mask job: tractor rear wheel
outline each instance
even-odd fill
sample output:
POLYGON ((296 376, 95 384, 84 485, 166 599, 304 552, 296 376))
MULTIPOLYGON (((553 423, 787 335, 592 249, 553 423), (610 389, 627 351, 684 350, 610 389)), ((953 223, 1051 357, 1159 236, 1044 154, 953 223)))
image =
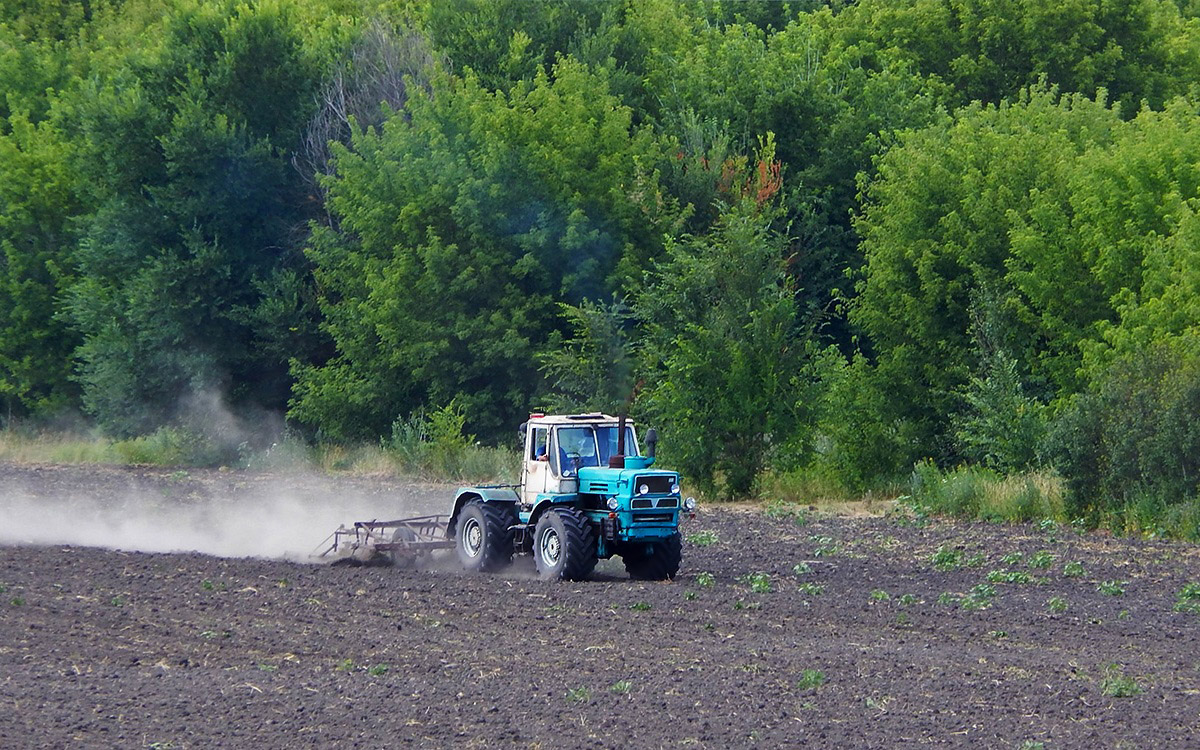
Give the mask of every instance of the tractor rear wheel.
POLYGON ((514 550, 512 526, 515 522, 511 505, 490 503, 475 500, 464 506, 457 520, 456 549, 460 561, 467 570, 477 572, 489 572, 497 570, 510 564, 514 550))
POLYGON ((542 578, 577 581, 584 580, 590 575, 597 563, 597 543, 595 530, 582 512, 572 508, 560 508, 546 511, 537 522, 533 545, 533 554, 537 571, 542 578))
POLYGON ((671 580, 676 576, 682 560, 682 543, 680 534, 676 532, 664 540, 649 544, 635 545, 628 548, 621 554, 627 571, 631 578, 639 580, 671 580))

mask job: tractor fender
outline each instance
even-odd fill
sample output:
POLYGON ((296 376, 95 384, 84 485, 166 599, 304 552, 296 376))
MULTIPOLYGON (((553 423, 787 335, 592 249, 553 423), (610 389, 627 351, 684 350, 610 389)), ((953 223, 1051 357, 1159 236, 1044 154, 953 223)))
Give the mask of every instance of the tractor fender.
POLYGON ((556 506, 562 505, 573 506, 579 499, 579 494, 573 494, 547 495, 540 495, 537 499, 529 517, 528 525, 531 529, 535 527, 539 518, 547 511, 556 506))
POLYGON ((455 538, 457 519, 462 508, 468 503, 475 500, 479 500, 485 503, 509 504, 515 506, 519 501, 519 496, 516 491, 510 488, 470 487, 462 487, 457 491, 452 511, 447 526, 447 538, 455 538))

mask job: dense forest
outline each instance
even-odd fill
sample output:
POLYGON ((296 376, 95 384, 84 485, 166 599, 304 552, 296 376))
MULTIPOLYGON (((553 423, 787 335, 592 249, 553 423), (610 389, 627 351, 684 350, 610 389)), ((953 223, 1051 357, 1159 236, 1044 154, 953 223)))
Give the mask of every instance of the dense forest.
POLYGON ((144 435, 169 427, 213 431, 205 406, 218 403, 241 415, 285 414, 289 429, 311 441, 376 441, 427 413, 456 413, 483 442, 509 441, 522 416, 535 409, 625 409, 660 428, 670 460, 707 493, 745 497, 768 476, 815 477, 854 493, 965 466, 1005 477, 1052 470, 1066 482, 1072 515, 1102 524, 1143 512, 1200 529, 1200 9, 1194 0, 811 0, 798 2, 666 0, 3 0, 0 31, 0 407, 6 424, 52 424, 74 413, 112 437, 144 435))

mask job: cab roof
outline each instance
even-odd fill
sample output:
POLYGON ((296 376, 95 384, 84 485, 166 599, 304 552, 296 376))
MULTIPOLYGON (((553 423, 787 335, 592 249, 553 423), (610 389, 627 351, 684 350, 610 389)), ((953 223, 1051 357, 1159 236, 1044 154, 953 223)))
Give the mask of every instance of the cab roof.
MULTIPOLYGON (((566 415, 555 415, 531 414, 529 420, 530 424, 553 426, 557 425, 588 424, 594 425, 605 424, 614 424, 619 421, 619 417, 598 413, 593 413, 566 415)), ((627 424, 633 425, 632 420, 627 420, 627 424)))

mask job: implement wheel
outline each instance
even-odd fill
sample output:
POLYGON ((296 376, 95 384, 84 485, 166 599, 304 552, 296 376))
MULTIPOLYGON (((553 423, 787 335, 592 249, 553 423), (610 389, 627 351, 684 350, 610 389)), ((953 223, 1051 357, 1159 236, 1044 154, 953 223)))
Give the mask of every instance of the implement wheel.
POLYGON ((622 554, 625 567, 631 578, 639 580, 671 580, 676 576, 682 560, 682 543, 680 534, 676 532, 663 541, 647 544, 630 545, 622 554))
POLYGON ((514 550, 512 526, 514 522, 512 507, 506 504, 490 504, 475 500, 464 506, 457 520, 456 550, 460 561, 466 570, 480 572, 492 572, 510 564, 514 550))
POLYGON ((590 575, 597 563, 597 541, 594 528, 582 513, 572 508, 561 508, 548 511, 538 520, 534 536, 533 553, 536 568, 540 576, 547 579, 584 580, 590 575))

